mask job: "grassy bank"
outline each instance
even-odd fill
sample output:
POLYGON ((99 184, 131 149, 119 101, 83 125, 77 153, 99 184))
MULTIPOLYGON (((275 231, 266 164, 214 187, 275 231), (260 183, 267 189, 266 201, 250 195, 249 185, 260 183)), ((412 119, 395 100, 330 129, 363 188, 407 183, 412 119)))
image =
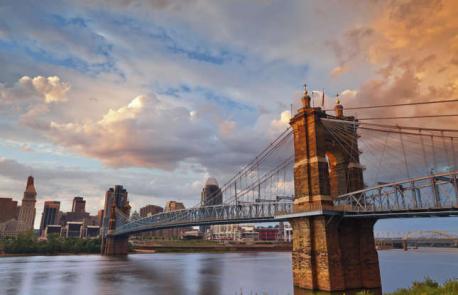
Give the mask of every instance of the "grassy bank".
POLYGON ((32 233, 24 233, 13 239, 9 239, 0 241, 0 250, 5 254, 15 254, 26 255, 31 254, 38 255, 69 254, 73 254, 100 253, 100 239, 95 239, 63 238, 51 235, 46 241, 41 241, 32 233))
POLYGON ((419 282, 414 282, 410 288, 400 289, 396 291, 391 293, 387 293, 387 295, 454 295, 458 294, 458 279, 450 280, 444 283, 445 284, 440 284, 429 278, 427 278, 423 281, 419 282))

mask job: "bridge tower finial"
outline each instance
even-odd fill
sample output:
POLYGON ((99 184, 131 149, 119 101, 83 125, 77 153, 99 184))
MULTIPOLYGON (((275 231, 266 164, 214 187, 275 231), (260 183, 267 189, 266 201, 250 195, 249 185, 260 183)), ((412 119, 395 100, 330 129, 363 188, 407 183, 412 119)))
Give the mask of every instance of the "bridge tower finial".
POLYGON ((337 93, 336 96, 336 104, 334 108, 336 117, 338 118, 342 118, 344 116, 343 113, 343 109, 344 109, 343 105, 342 105, 339 97, 339 93, 337 93))
POLYGON ((308 84, 304 83, 304 93, 302 98, 301 99, 303 108, 310 108, 311 97, 309 95, 307 89, 307 85, 308 84))

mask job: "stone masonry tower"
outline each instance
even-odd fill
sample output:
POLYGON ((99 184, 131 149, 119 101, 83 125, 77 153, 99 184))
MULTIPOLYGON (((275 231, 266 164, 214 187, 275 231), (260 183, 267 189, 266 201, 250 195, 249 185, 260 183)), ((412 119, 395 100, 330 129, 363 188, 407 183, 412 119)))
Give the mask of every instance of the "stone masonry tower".
POLYGON ((121 223, 117 218, 116 210, 117 211, 124 216, 129 217, 131 208, 129 203, 127 190, 120 185, 116 185, 114 188, 110 188, 106 193, 105 199, 104 214, 101 233, 102 236, 101 253, 103 255, 111 256, 128 255, 128 236, 114 236, 113 234, 116 229, 121 223))
POLYGON ((19 231, 26 231, 33 230, 35 217, 36 213, 36 207, 35 209, 36 199, 37 193, 34 184, 34 178, 31 176, 29 176, 27 182, 26 188, 24 192, 22 203, 19 212, 18 220, 19 222, 19 231))
POLYGON ((305 88, 301 107, 290 122, 293 129, 295 157, 294 173, 295 193, 293 217, 289 220, 293 228, 293 278, 295 286, 310 290, 337 291, 363 289, 381 289, 378 259, 373 236, 374 219, 342 219, 338 208, 333 206, 333 201, 338 195, 363 188, 363 168, 360 164, 356 130, 353 117, 344 117, 343 107, 338 101, 335 108, 336 116, 330 116, 319 108, 311 108, 310 97, 305 88), (348 136, 348 149, 337 140, 325 125, 322 119, 327 119, 326 124, 335 124, 341 133, 348 136))

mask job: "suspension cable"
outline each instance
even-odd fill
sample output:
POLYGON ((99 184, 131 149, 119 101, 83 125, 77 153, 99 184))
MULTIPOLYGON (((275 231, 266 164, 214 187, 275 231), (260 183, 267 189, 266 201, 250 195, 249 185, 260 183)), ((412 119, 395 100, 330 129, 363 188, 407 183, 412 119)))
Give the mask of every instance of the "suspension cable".
MULTIPOLYGON (((419 105, 434 104, 441 103, 445 103, 458 102, 458 99, 452 99, 448 100, 444 100, 428 101, 419 102, 405 103, 395 104, 379 105, 369 106, 349 107, 344 108, 347 110, 372 109, 379 108, 393 107, 408 106, 419 105)), ((326 109, 323 111, 334 111, 334 109, 326 109)))

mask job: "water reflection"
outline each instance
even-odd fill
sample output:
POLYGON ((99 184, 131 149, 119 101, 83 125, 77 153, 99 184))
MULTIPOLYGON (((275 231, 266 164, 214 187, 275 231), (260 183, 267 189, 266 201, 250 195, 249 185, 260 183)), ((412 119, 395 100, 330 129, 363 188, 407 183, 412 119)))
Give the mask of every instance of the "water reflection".
MULTIPOLYGON (((95 255, 91 256, 56 256, 14 257, 0 258, 0 294, 12 295, 21 294, 28 295, 43 294, 88 295, 92 294, 135 295, 151 294, 166 295, 183 294, 214 295, 257 294, 280 295, 288 294, 293 295, 330 294, 328 293, 315 293, 301 289, 296 289, 292 287, 291 258, 290 253, 236 253, 216 254, 201 253, 197 254, 153 254, 133 255, 123 258, 112 258, 95 255)), ((429 251, 414 251, 406 253, 402 251, 385 251, 379 253, 384 291, 389 291, 410 285, 413 280, 421 280, 427 275, 442 282, 458 273, 458 251, 447 252, 429 251)))

